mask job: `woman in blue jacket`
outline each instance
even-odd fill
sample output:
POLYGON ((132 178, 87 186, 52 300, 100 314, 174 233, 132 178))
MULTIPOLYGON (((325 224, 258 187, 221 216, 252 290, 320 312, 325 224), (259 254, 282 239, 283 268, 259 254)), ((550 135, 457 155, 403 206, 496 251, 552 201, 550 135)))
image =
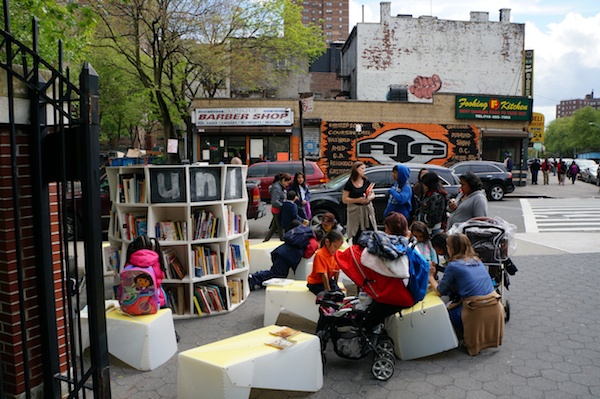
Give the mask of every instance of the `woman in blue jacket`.
POLYGON ((392 172, 392 176, 396 182, 388 191, 389 197, 387 206, 384 212, 384 219, 390 212, 398 212, 404 215, 408 221, 412 207, 411 203, 412 199, 412 190, 408 181, 410 174, 410 169, 402 164, 398 164, 393 167, 392 172))

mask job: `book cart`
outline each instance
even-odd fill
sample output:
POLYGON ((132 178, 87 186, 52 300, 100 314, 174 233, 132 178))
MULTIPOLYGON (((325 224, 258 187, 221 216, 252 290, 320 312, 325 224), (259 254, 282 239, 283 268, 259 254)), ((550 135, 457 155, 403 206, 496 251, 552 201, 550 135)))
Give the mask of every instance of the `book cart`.
POLYGON ((249 293, 247 282, 249 267, 247 248, 248 226, 246 218, 247 194, 245 187, 246 165, 132 165, 106 168, 113 205, 108 235, 110 246, 104 250, 117 260, 110 262, 120 269, 125 263, 127 247, 137 236, 144 234, 158 239, 162 249, 167 275, 162 284, 175 318, 206 316, 231 311, 244 301, 249 293))

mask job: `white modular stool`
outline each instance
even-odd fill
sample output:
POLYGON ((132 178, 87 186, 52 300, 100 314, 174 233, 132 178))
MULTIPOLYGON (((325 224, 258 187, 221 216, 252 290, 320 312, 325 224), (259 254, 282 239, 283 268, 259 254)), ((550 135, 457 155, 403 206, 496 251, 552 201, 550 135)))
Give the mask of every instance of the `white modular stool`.
POLYGON ((387 318, 385 324, 388 335, 393 340, 396 355, 403 360, 409 360, 428 356, 456 348, 459 344, 444 302, 433 292, 428 292, 422 301, 409 308, 387 318))
POLYGON ((177 345, 171 309, 159 309, 157 314, 137 316, 127 315, 118 310, 108 313, 106 318, 107 326, 107 336, 109 353, 136 369, 141 370, 153 370, 168 361, 177 351, 177 345))
POLYGON ((288 278, 298 280, 306 281, 308 276, 312 273, 313 263, 314 256, 308 259, 304 258, 303 257, 297 267, 295 273, 292 269, 288 274, 288 278))
POLYGON ((268 241, 250 245, 249 248, 249 272, 254 273, 263 270, 270 269, 272 265, 271 254, 272 251, 283 243, 283 242, 276 238, 275 239, 268 241))
MULTIPOLYGON (((319 318, 318 306, 316 303, 316 296, 308 289, 306 281, 295 280, 288 285, 270 285, 266 287, 265 302, 265 309, 263 323, 265 326, 276 323, 278 317, 283 309, 291 313, 316 323, 319 318)), ((346 291, 344 285, 340 282, 337 284, 342 291, 346 291)))
POLYGON ((313 335, 301 332, 290 339, 297 343, 287 349, 278 349, 264 344, 276 338, 268 332, 277 330, 279 327, 273 325, 202 346, 182 352, 178 355, 178 399, 210 398, 243 399, 249 398, 251 388, 255 388, 315 392, 323 387, 323 374, 319 339, 313 335))

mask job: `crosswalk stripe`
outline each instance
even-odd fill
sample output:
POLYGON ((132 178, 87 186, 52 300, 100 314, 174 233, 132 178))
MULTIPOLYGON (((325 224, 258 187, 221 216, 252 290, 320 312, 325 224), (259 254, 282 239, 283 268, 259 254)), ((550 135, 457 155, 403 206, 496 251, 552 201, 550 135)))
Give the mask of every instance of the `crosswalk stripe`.
POLYGON ((567 199, 546 199, 520 199, 525 225, 526 232, 592 231, 600 231, 600 199, 596 198, 591 198, 581 199, 577 198, 567 199))

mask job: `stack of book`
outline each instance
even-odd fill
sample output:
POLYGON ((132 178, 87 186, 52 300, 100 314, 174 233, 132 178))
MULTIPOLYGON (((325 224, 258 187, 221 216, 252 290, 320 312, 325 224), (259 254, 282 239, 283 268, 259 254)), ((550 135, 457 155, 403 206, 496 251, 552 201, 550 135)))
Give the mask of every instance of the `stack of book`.
POLYGON ((225 272, 245 267, 245 263, 243 260, 240 245, 234 244, 230 244, 229 248, 229 252, 226 263, 225 268, 225 272))
POLYGON ((220 219, 216 217, 214 212, 203 209, 201 211, 199 210, 194 211, 193 216, 193 223, 194 227, 193 240, 214 238, 219 236, 219 231, 220 219))
POLYGON ((146 203, 146 188, 145 179, 143 174, 123 174, 119 176, 118 193, 120 203, 146 203))
POLYGON ((156 223, 155 230, 156 236, 162 241, 179 241, 187 239, 187 235, 186 231, 187 227, 187 223, 184 221, 164 221, 156 223))
POLYGON ((193 252, 195 273, 195 277, 201 277, 213 274, 221 274, 221 262, 219 250, 207 245, 202 246, 200 245, 194 245, 192 248, 193 252))
POLYGON ((206 283, 194 284, 194 292, 195 304, 198 303, 198 308, 195 309, 198 314, 209 314, 226 310, 226 304, 223 299, 223 295, 225 292, 225 288, 215 285, 206 283))

